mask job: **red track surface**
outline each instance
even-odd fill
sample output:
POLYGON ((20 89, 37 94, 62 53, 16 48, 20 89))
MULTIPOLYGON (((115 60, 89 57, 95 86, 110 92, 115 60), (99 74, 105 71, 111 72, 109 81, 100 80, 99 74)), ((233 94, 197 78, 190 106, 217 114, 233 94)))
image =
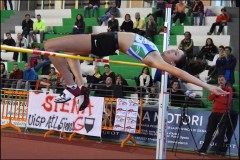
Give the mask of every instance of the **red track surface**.
MULTIPOLYGON (((37 134, 27 134, 19 133, 8 131, 1 131, 1 159, 155 159, 155 149, 152 149, 140 147, 132 147, 128 146, 121 148, 119 144, 116 144, 105 142, 100 143, 92 140, 83 140, 75 139, 69 142, 67 139, 60 139, 56 136, 52 137, 44 138, 43 135, 37 134)), ((196 153, 178 152, 176 153, 169 151, 167 153, 167 159, 229 159, 229 157, 203 156, 196 153)))

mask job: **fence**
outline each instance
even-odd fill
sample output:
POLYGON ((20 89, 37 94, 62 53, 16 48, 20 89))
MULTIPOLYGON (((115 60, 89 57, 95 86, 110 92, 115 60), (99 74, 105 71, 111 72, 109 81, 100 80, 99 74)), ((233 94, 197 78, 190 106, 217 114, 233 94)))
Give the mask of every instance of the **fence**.
MULTIPOLYGON (((29 96, 29 92, 28 91, 18 90, 13 90, 7 89, 9 90, 3 90, 3 94, 2 107, 1 109, 2 113, 1 118, 9 121, 8 123, 0 127, 2 128, 11 127, 18 131, 19 132, 21 132, 21 129, 17 126, 12 123, 12 120, 20 122, 26 122, 29 115, 28 114, 29 96)), ((115 98, 104 98, 104 99, 105 104, 104 109, 103 117, 102 130, 114 131, 113 125, 113 121, 115 118, 116 105, 117 99, 115 98)), ((142 120, 142 100, 139 100, 139 107, 138 109, 139 121, 137 121, 137 126, 135 134, 140 134, 141 132, 142 120)), ((124 147, 129 140, 133 143, 133 146, 136 146, 136 142, 129 132, 129 134, 126 137, 121 143, 121 147, 124 147)), ((52 134, 59 131, 52 130, 48 130, 48 131, 44 133, 44 137, 46 137, 51 134, 52 134)), ((69 142, 70 141, 78 134, 76 132, 72 132, 68 138, 69 142)), ((60 136, 67 138, 67 134, 63 132, 60 132, 60 136)), ((85 137, 84 135, 80 135, 81 140, 82 139, 86 138, 85 137)))
POLYGON ((9 120, 9 122, 1 127, 1 129, 9 127, 11 127, 13 128, 19 132, 21 132, 21 129, 17 126, 12 123, 12 120, 20 122, 25 122, 27 118, 28 100, 28 93, 27 91, 17 90, 4 90, 3 92, 3 96, 1 110, 1 117, 4 121, 4 119, 9 120))

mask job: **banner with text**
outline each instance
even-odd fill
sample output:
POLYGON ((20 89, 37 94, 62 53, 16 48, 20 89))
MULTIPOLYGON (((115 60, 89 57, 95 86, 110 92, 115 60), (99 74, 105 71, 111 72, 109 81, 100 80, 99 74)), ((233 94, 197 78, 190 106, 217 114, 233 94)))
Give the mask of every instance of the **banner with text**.
MULTIPOLYGON (((208 123, 208 118, 211 112, 212 111, 203 111, 188 109, 187 114, 189 120, 190 130, 185 121, 181 129, 180 137, 178 141, 178 149, 191 150, 196 150, 195 144, 193 138, 194 136, 195 141, 197 145, 198 149, 202 146, 206 132, 206 128, 208 123), (193 137, 191 136, 190 129, 192 130, 193 137)), ((136 141, 138 145, 156 146, 158 114, 158 109, 150 107, 143 107, 142 125, 141 134, 133 134, 132 136, 136 141)), ((179 129, 179 124, 181 116, 181 108, 174 109, 168 109, 168 116, 167 139, 167 147, 172 148, 176 138, 178 127, 179 129)), ((108 131, 102 130, 102 138, 110 139, 116 142, 120 142, 126 138, 127 133, 115 131, 108 131)), ((231 155, 237 155, 238 153, 237 145, 234 136, 232 132, 227 132, 226 137, 229 137, 230 141, 230 144, 226 144, 226 146, 229 146, 231 155)), ((239 114, 231 114, 231 117, 233 125, 234 132, 237 138, 237 142, 239 142, 239 114)), ((217 143, 213 141, 210 145, 210 151, 214 150, 217 143)), ((228 125, 228 130, 231 131, 230 125, 228 125)), ((139 115, 138 120, 139 122, 139 115)))
POLYGON ((57 94, 35 93, 31 92, 30 93, 27 122, 26 123, 27 127, 48 130, 54 130, 64 132, 74 132, 85 135, 101 137, 102 117, 104 102, 104 98, 100 97, 90 97, 90 103, 88 107, 83 111, 79 111, 77 106, 76 99, 71 100, 65 103, 56 103, 53 101, 57 94))

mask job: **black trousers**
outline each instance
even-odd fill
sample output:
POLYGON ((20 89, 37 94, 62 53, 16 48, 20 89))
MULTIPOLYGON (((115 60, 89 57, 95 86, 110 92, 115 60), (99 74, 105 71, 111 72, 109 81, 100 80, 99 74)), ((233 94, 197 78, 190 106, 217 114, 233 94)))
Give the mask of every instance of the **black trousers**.
POLYGON ((7 9, 7 1, 9 2, 10 8, 12 11, 13 9, 12 0, 8 0, 4 0, 4 6, 6 11, 7 9))
POLYGON ((29 36, 30 28, 26 27, 25 27, 23 30, 22 34, 26 39, 27 37, 28 34, 29 36))
POLYGON ((225 25, 227 25, 227 23, 216 22, 214 23, 213 23, 210 29, 210 33, 213 33, 217 25, 218 26, 219 26, 218 32, 221 33, 225 25))
POLYGON ((133 32, 138 34, 142 36, 144 36, 146 33, 146 31, 142 30, 137 29, 139 28, 135 28, 134 27, 133 32))
POLYGON ((206 152, 212 140, 212 137, 214 133, 217 128, 217 126, 220 121, 223 115, 223 118, 220 124, 219 125, 218 135, 216 137, 217 147, 217 151, 222 151, 224 142, 224 138, 227 126, 231 124, 229 124, 229 119, 227 114, 220 113, 216 113, 212 112, 209 117, 208 120, 207 131, 205 137, 204 142, 200 150, 202 152, 206 152))
POLYGON ((121 0, 117 0, 115 1, 117 8, 119 8, 121 7, 121 0))
POLYGON ((162 17, 163 19, 163 23, 165 20, 165 11, 164 13, 161 9, 160 11, 157 11, 153 13, 153 16, 156 23, 157 21, 157 17, 162 17))
MULTIPOLYGON (((13 56, 13 60, 18 61, 19 52, 14 52, 13 56)), ((28 61, 27 57, 27 54, 26 53, 22 53, 22 61, 28 62, 27 59, 28 61)))
POLYGON ((186 15, 185 13, 179 13, 177 12, 175 16, 173 18, 173 23, 175 23, 179 17, 180 23, 184 23, 184 19, 186 15))

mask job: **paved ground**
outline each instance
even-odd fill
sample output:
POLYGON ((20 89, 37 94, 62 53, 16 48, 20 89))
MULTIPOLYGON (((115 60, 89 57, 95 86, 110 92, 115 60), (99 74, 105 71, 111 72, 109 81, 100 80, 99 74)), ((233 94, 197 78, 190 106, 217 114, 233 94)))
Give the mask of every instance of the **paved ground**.
MULTIPOLYGON (((12 132, 5 131, 1 130, 1 159, 155 159, 155 149, 150 148, 136 147, 132 147, 128 146, 123 148, 121 148, 119 144, 104 142, 100 143, 92 140, 83 140, 75 139, 69 142, 68 140, 64 139, 60 139, 56 136, 52 137, 44 138, 43 135, 37 134, 27 134, 12 132)), ((210 155, 206 156, 198 155, 197 153, 179 152, 176 153, 169 151, 167 153, 167 159, 229 159, 229 157, 218 157, 210 155)))

